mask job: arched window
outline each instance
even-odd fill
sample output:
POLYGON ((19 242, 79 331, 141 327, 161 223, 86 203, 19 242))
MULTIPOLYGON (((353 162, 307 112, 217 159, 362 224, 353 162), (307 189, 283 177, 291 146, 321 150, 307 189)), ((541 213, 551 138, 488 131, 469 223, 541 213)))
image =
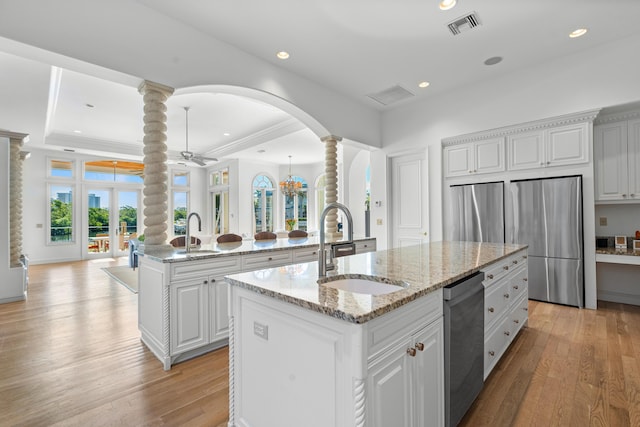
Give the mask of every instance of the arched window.
POLYGON ((253 194, 254 216, 254 232, 267 231, 273 231, 274 205, 274 192, 275 190, 273 182, 267 175, 257 175, 253 181, 253 194))
MULTIPOLYGON (((326 175, 322 173, 316 180, 315 186, 316 200, 316 213, 317 211, 316 220, 319 222, 320 217, 325 206, 325 197, 326 175)), ((321 224, 317 224, 318 230, 321 224)))
POLYGON ((298 176, 292 176, 292 178, 295 182, 300 184, 296 193, 292 195, 284 194, 284 210, 285 226, 287 230, 292 230, 297 229, 306 231, 308 227, 307 220, 307 216, 308 199, 307 195, 308 187, 306 180, 298 176))

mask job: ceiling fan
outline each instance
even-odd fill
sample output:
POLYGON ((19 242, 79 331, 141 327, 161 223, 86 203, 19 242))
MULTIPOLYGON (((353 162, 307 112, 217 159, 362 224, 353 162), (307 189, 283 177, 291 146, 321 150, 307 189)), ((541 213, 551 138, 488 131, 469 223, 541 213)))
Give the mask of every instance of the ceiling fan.
POLYGON ((180 152, 182 159, 186 161, 190 161, 200 166, 205 166, 207 161, 215 161, 219 160, 215 158, 205 157, 201 156, 190 151, 188 147, 188 115, 190 107, 183 107, 185 111, 186 118, 185 123, 186 132, 185 145, 185 150, 180 152))

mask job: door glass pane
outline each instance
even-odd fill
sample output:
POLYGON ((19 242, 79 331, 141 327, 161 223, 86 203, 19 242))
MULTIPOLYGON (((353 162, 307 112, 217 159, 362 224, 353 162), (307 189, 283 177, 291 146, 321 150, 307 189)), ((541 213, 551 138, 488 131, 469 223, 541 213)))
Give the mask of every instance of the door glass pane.
POLYGON ((186 231, 187 205, 187 192, 182 192, 174 191, 173 205, 174 209, 173 219, 174 227, 174 235, 178 236, 185 235, 186 231))
POLYGON ((88 180, 92 180, 131 183, 143 183, 144 164, 137 162, 118 160, 102 160, 100 161, 89 161, 85 162, 85 174, 84 178, 88 180))
POLYGON ((73 161, 57 160, 50 160, 50 176, 54 177, 58 177, 69 178, 73 177, 73 161))
POLYGON ((129 239, 137 237, 138 205, 138 191, 118 191, 118 217, 119 221, 118 244, 118 249, 121 251, 127 251, 129 239))
POLYGON ((298 218, 297 219, 297 228, 301 230, 307 230, 307 201, 306 192, 300 192, 297 197, 298 206, 297 213, 298 218))
POLYGON ((213 214, 214 234, 224 234, 229 232, 228 222, 228 192, 223 192, 219 193, 212 193, 212 208, 213 214))
POLYGON ((108 252, 110 244, 109 240, 110 226, 110 199, 108 190, 88 190, 88 234, 89 238, 88 247, 88 252, 108 252))
POLYGON ((265 201, 266 199, 265 208, 265 215, 266 227, 263 231, 273 231, 274 227, 273 221, 274 217, 273 213, 274 199, 274 190, 265 190, 265 201))
POLYGON ((50 185, 50 223, 49 230, 50 242, 56 243, 73 242, 73 194, 71 186, 60 186, 50 185))

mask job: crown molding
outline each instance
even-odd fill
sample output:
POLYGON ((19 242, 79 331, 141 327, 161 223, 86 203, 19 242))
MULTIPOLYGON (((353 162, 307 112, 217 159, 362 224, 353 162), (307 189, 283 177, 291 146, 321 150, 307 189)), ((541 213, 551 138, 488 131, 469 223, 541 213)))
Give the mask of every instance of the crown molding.
POLYGON ((640 110, 635 110, 631 111, 628 111, 598 116, 594 123, 596 125, 636 119, 640 118, 640 110))
POLYGON ((29 134, 27 134, 15 132, 0 129, 0 137, 3 137, 8 138, 11 140, 18 140, 22 142, 28 142, 28 140, 29 134))
POLYGON ((509 135, 534 131, 585 122, 593 122, 595 118, 599 113, 601 109, 595 109, 540 120, 504 127, 442 139, 441 142, 443 147, 461 144, 495 138, 505 137, 509 135))
POLYGON ((83 137, 53 132, 45 138, 45 146, 54 146, 74 149, 79 152, 88 151, 97 151, 114 154, 121 154, 130 156, 134 156, 142 158, 143 154, 143 144, 132 144, 100 139, 83 137))
POLYGON ((207 151, 204 155, 208 157, 215 157, 220 158, 232 153, 243 150, 301 130, 306 129, 303 123, 292 117, 274 125, 255 133, 207 151))

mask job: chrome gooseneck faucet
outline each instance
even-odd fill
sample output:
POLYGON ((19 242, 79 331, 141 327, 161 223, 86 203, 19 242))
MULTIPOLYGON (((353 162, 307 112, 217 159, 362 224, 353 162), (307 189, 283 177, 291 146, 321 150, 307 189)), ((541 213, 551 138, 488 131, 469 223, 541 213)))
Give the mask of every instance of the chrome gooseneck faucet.
POLYGON ((201 220, 200 215, 195 212, 193 212, 188 215, 186 222, 186 227, 185 246, 185 250, 188 254, 191 250, 191 240, 190 225, 190 221, 192 216, 196 216, 196 217, 198 221, 198 231, 202 231, 201 228, 201 220))
POLYGON ((320 217, 319 250, 319 260, 318 269, 320 277, 326 276, 326 271, 335 268, 332 261, 334 257, 338 257, 355 254, 355 245, 353 242, 353 221, 351 213, 345 205, 337 202, 332 202, 325 207, 320 217), (348 233, 347 241, 333 244, 330 244, 329 258, 328 263, 325 250, 325 219, 328 212, 333 209, 339 209, 344 213, 347 219, 348 233))

